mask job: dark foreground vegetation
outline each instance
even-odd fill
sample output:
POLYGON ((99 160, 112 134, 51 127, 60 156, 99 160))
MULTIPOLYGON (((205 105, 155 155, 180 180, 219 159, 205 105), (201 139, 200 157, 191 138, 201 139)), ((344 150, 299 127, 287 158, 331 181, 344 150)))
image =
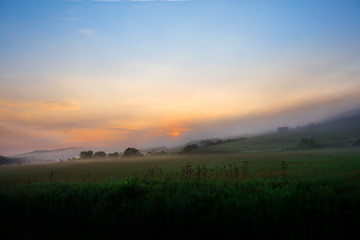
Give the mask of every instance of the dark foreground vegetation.
POLYGON ((134 176, 125 181, 84 184, 54 183, 32 184, 28 186, 20 185, 1 192, 0 209, 3 221, 2 227, 2 236, 14 239, 105 239, 143 239, 148 238, 159 239, 163 238, 174 239, 203 239, 207 237, 217 237, 222 239, 350 239, 360 226, 360 193, 359 184, 353 182, 288 180, 284 178, 261 180, 225 180, 221 181, 188 179, 181 181, 172 180, 154 181, 143 181, 134 176))
MULTIPOLYGON (((2 239, 206 239, 349 239, 360 228, 360 167, 358 151, 329 152, 320 151, 316 152, 277 153, 269 154, 259 153, 253 154, 215 157, 205 156, 187 156, 158 160, 154 160, 141 158, 122 163, 115 160, 107 162, 100 161, 86 163, 52 164, 41 166, 47 171, 54 169, 47 173, 48 180, 41 182, 28 181, 20 176, 10 184, 10 175, 23 174, 26 166, 7 167, 0 171, 2 175, 9 174, 6 181, 0 181, 0 209, 2 221, 1 228, 2 239), (90 175, 99 171, 98 162, 108 172, 117 169, 133 169, 131 163, 139 170, 137 174, 132 174, 122 180, 111 180, 93 179, 90 175), (78 173, 83 167, 89 174, 88 179, 65 181, 68 176, 60 174, 61 169, 76 169, 78 173), (56 170, 60 175, 55 178, 56 170), (142 171, 140 166, 147 166, 142 171)), ((42 174, 33 170, 32 175, 42 174)))

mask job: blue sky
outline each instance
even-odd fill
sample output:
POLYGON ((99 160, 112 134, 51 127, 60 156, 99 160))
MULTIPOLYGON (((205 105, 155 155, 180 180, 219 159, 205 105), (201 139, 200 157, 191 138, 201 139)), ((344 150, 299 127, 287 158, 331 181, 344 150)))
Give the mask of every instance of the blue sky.
POLYGON ((0 0, 0 134, 0 144, 11 153, 30 149, 76 146, 145 144, 151 140, 157 144, 170 143, 175 144, 196 138, 251 132, 251 128, 229 123, 229 119, 245 120, 258 116, 272 116, 291 110, 308 109, 307 117, 274 121, 272 128, 278 124, 293 125, 323 117, 327 114, 357 106, 360 89, 360 1, 305 1, 238 1, 227 0, 179 1, 12 1, 0 0), (120 133, 108 129, 129 129, 120 133), (214 132, 208 129, 219 129, 214 132))
POLYGON ((184 65, 190 65, 206 61, 225 61, 231 62, 244 60, 247 64, 263 60, 272 59, 276 55, 304 54, 304 49, 310 55, 315 51, 345 51, 352 52, 352 48, 357 47, 359 38, 360 5, 358 1, 314 1, 208 1, 171 2, 165 1, 139 2, 125 1, 121 2, 67 1, 1 1, 1 41, 2 63, 15 67, 19 64, 29 65, 29 58, 40 61, 46 61, 58 55, 59 60, 51 69, 70 67, 64 62, 81 61, 91 65, 104 60, 108 62, 119 57, 145 60, 170 61, 184 65))

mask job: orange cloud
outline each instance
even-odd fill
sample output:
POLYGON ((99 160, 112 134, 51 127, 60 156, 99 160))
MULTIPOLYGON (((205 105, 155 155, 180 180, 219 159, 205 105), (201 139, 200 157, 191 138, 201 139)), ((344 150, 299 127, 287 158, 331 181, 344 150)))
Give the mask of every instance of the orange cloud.
POLYGON ((126 131, 122 131, 120 132, 110 128, 104 128, 98 127, 100 128, 84 129, 77 129, 65 130, 68 136, 68 141, 71 142, 101 142, 105 141, 106 142, 126 139, 129 135, 130 133, 126 131))
POLYGON ((21 102, 11 101, 1 100, 0 98, 0 107, 3 108, 14 108, 35 109, 43 110, 56 111, 68 111, 79 110, 80 106, 75 102, 74 101, 70 102, 47 101, 39 101, 21 102))

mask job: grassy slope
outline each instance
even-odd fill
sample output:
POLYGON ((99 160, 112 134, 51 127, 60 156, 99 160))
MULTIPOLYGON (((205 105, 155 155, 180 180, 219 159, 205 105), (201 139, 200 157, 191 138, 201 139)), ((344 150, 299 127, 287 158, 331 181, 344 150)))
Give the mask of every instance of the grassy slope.
POLYGON ((252 152, 271 151, 294 150, 302 137, 312 138, 324 148, 342 148, 351 147, 354 142, 358 139, 360 139, 360 117, 353 117, 355 118, 342 119, 330 122, 327 122, 311 126, 296 128, 284 133, 279 133, 275 132, 257 136, 253 136, 243 140, 234 141, 213 146, 202 148, 197 151, 200 153, 231 153, 252 152))

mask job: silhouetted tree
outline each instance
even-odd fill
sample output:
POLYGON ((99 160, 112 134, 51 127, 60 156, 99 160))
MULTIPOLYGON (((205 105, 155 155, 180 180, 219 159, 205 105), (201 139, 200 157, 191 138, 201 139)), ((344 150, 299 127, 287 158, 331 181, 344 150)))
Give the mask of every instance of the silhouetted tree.
POLYGON ((83 151, 79 154, 80 158, 84 159, 87 158, 92 158, 94 155, 93 151, 89 150, 87 151, 83 151))
POLYGON ((191 144, 189 145, 188 145, 184 148, 182 152, 190 152, 195 150, 199 148, 199 146, 195 144, 191 144))
POLYGON ((99 152, 95 152, 94 157, 97 158, 106 157, 106 153, 103 151, 97 151, 99 152))
POLYGON ((359 139, 353 143, 353 146, 358 147, 360 147, 360 139, 359 139))
POLYGON ((108 156, 114 158, 120 157, 120 154, 117 152, 113 152, 115 153, 109 153, 108 156))
POLYGON ((127 148, 124 152, 124 156, 129 157, 143 156, 142 155, 136 148, 127 148))

